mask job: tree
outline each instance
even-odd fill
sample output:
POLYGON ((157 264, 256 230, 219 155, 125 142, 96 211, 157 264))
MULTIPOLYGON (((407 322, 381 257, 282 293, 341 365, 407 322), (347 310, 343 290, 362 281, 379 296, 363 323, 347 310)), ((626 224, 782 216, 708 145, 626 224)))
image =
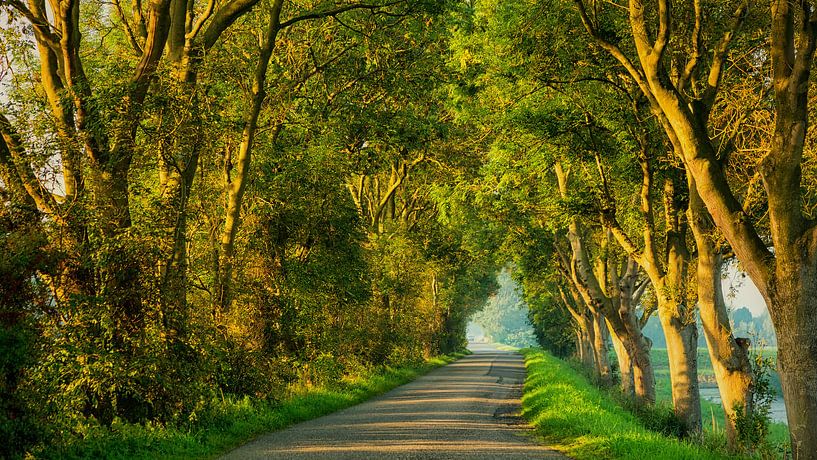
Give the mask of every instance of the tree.
POLYGON ((815 228, 804 216, 802 208, 801 176, 804 142, 808 125, 808 89, 817 31, 811 18, 816 8, 809 2, 797 3, 777 1, 771 2, 770 56, 776 118, 769 152, 759 163, 769 210, 771 252, 757 226, 740 204, 729 182, 709 131, 708 118, 719 89, 730 47, 746 16, 747 2, 738 2, 732 20, 709 30, 719 30, 711 56, 705 55, 702 36, 704 11, 714 11, 715 7, 694 2, 693 15, 698 26, 689 44, 672 32, 677 22, 667 1, 658 1, 650 13, 641 0, 631 0, 627 9, 630 32, 636 51, 635 61, 601 34, 599 17, 593 18, 583 2, 576 1, 583 23, 598 44, 617 59, 649 100, 677 154, 682 158, 695 187, 716 225, 720 229, 768 304, 779 338, 779 365, 785 396, 793 449, 797 458, 814 458, 817 442, 809 433, 817 418, 817 359, 812 351, 817 341, 813 320, 814 255, 809 242, 815 228), (677 67, 669 56, 669 49, 686 60, 686 67, 677 67), (650 38, 648 24, 652 21, 657 25, 654 40, 650 38), (668 69, 677 69, 677 78, 669 78, 668 69), (703 75, 705 80, 692 79, 692 75, 703 75))

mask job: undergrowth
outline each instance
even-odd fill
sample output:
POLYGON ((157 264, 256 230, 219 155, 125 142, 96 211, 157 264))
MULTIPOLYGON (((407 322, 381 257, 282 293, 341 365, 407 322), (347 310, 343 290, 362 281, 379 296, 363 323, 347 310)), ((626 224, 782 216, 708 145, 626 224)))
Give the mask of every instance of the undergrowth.
POLYGON ((82 437, 65 446, 53 446, 33 454, 37 459, 178 459, 213 458, 266 432, 277 430, 357 404, 412 380, 434 368, 450 363, 467 354, 463 352, 440 356, 413 366, 393 368, 385 367, 354 377, 347 376, 337 382, 321 387, 292 389, 290 397, 274 402, 249 398, 235 399, 227 397, 212 401, 198 416, 195 422, 185 426, 177 426, 154 424, 138 425, 115 420, 111 427, 91 426, 82 437))

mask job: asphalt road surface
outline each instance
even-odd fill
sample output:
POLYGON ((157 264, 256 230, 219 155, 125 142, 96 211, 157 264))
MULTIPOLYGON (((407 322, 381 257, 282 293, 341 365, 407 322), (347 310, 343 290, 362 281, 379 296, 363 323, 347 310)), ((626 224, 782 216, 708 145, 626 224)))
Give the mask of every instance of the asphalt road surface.
POLYGON ((473 354, 447 366, 435 370, 418 379, 371 400, 332 414, 265 435, 225 455, 224 459, 490 459, 567 459, 562 455, 536 443, 529 428, 517 414, 525 372, 522 357, 515 353, 499 351, 485 345, 472 345, 473 354))

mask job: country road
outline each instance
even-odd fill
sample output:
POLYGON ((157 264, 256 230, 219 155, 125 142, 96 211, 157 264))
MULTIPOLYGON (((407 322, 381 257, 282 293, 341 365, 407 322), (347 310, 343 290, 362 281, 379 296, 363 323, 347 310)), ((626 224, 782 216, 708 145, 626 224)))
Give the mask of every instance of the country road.
POLYGON ((362 404, 261 437, 225 455, 223 459, 451 459, 565 459, 563 455, 538 444, 531 438, 529 429, 517 415, 521 388, 525 375, 522 357, 516 353, 499 351, 484 345, 472 346, 474 353, 452 364, 435 370, 412 382, 362 404))

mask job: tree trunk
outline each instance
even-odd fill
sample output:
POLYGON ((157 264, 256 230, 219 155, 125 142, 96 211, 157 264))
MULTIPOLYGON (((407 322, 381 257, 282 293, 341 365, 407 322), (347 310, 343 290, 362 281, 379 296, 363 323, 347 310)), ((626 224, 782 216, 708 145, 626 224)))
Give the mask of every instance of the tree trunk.
POLYGON ((643 337, 633 348, 635 351, 631 353, 632 357, 634 391, 636 404, 643 406, 655 404, 656 398, 655 381, 654 370, 651 363, 650 348, 650 343, 643 337))
POLYGON ((781 380, 794 456, 795 460, 810 460, 817 459, 817 437, 814 432, 817 425, 817 345, 817 317, 815 313, 817 301, 817 271, 812 263, 807 265, 803 261, 784 266, 779 262, 774 285, 770 287, 769 309, 775 324, 778 340, 778 368, 781 380))
POLYGON ((634 385, 632 361, 626 346, 613 327, 608 323, 608 327, 610 331, 610 336, 617 359, 621 377, 620 388, 622 393, 627 399, 632 399, 634 395, 634 385))
POLYGON ((635 315, 628 312, 622 307, 619 311, 620 322, 610 321, 610 328, 614 346, 617 346, 615 336, 619 338, 626 354, 629 376, 625 374, 624 368, 622 366, 622 389, 627 396, 632 398, 637 405, 651 405, 655 403, 655 380, 650 353, 651 343, 642 333, 635 315))
POLYGON ((581 356, 582 362, 586 369, 596 372, 597 368, 596 365, 594 349, 594 332, 592 319, 586 315, 580 315, 581 319, 580 325, 581 347, 581 356))
POLYGON ((237 162, 237 171, 235 176, 228 185, 228 201, 224 228, 221 241, 221 253, 220 272, 217 283, 216 296, 220 308, 225 311, 232 302, 232 279, 235 251, 235 241, 240 222, 243 197, 249 177, 252 150, 257 129, 257 125, 262 106, 266 98, 265 90, 267 69, 274 49, 276 45, 277 36, 280 30, 280 15, 284 0, 275 0, 271 7, 271 14, 254 74, 252 88, 252 101, 245 114, 244 124, 237 162))
POLYGON ((628 350, 632 368, 634 399, 637 405, 653 405, 656 400, 654 372, 650 355, 651 341, 642 333, 641 326, 634 307, 647 285, 636 289, 634 285, 637 273, 634 262, 630 257, 627 271, 618 284, 618 316, 621 320, 621 326, 627 332, 621 336, 627 338, 624 343, 628 350))
POLYGON ((689 177, 690 199, 688 215, 698 249, 697 270, 697 280, 698 302, 703 329, 720 394, 726 421, 725 428, 729 447, 734 450, 738 448, 736 425, 736 409, 740 407, 746 416, 751 416, 752 385, 752 370, 748 352, 749 340, 737 341, 733 335, 726 306, 723 298, 721 280, 722 258, 709 234, 713 230, 708 213, 695 187, 694 180, 689 177))
POLYGON ((595 369, 599 385, 607 387, 611 385, 612 381, 611 371, 609 361, 607 344, 606 340, 607 334, 605 320, 603 314, 593 312, 593 349, 595 364, 595 369))
POLYGON ((701 429, 701 420, 700 397, 697 370, 697 341, 698 337, 697 328, 694 320, 677 314, 679 309, 676 301, 659 295, 659 315, 667 345, 667 350, 669 362, 673 405, 675 413, 684 424, 689 433, 699 433, 701 429))

